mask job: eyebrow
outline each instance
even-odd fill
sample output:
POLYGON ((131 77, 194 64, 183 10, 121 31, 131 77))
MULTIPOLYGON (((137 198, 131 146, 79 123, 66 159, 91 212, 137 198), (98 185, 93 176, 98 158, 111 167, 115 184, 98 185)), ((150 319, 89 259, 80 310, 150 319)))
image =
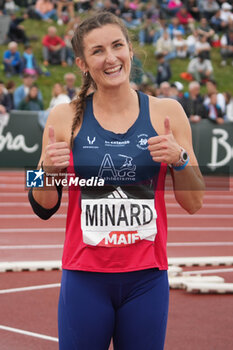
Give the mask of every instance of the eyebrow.
MULTIPOLYGON (((102 45, 98 45, 91 47, 90 51, 91 50, 93 50, 98 48, 102 48, 104 46, 102 45)), ((124 39, 120 38, 115 40, 110 44, 114 44, 113 45, 118 42, 123 41, 123 40, 124 39)))

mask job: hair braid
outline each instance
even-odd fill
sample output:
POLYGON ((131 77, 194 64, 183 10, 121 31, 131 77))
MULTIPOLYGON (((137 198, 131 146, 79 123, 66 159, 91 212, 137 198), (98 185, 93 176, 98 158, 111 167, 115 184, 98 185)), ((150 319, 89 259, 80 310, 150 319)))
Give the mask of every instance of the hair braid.
POLYGON ((83 116, 84 111, 85 107, 85 103, 86 95, 88 90, 92 84, 92 79, 88 71, 87 75, 84 75, 83 80, 83 81, 80 92, 79 92, 77 97, 73 102, 73 103, 75 107, 75 115, 73 119, 71 130, 70 146, 72 150, 74 138, 74 133, 75 129, 80 123, 83 116))

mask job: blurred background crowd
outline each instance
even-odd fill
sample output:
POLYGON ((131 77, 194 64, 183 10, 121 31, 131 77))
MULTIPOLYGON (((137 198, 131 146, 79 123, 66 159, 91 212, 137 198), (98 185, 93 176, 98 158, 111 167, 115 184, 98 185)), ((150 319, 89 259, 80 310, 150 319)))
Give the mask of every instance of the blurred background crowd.
POLYGON ((132 87, 159 98, 167 97, 177 99, 182 105, 190 121, 196 123, 205 118, 219 124, 227 122, 233 122, 233 87, 227 91, 219 91, 219 83, 215 76, 213 60, 213 49, 217 50, 220 59, 219 64, 223 69, 230 68, 233 72, 233 15, 231 2, 220 0, 82 0, 0 0, 0 42, 4 47, 3 53, 0 86, 0 117, 9 113, 13 109, 20 110, 41 111, 44 125, 50 109, 60 103, 68 102, 75 98, 79 89, 77 77, 74 73, 74 56, 71 45, 71 39, 82 18, 91 12, 99 10, 109 11, 120 17, 133 35, 133 39, 141 50, 153 50, 153 57, 156 63, 156 73, 145 69, 142 61, 136 50, 133 61, 131 79, 132 87), (63 81, 54 81, 49 104, 45 105, 38 77, 43 76, 53 79, 50 71, 52 66, 64 70, 63 81), (41 38, 34 35, 30 35, 30 31, 26 30, 23 22, 29 20, 47 23, 47 33, 41 38), (183 69, 178 79, 174 80, 172 71, 176 61, 184 61, 183 69), (34 41, 39 45, 41 55, 34 51, 34 41), (21 83, 15 84, 15 77, 20 77, 21 83))

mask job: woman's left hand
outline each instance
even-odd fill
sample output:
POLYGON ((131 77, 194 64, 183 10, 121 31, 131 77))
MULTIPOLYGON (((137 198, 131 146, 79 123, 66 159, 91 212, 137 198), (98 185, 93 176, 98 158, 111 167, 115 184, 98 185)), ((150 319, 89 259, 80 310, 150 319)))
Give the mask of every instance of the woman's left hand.
POLYGON ((157 162, 161 162, 169 164, 176 164, 179 160, 180 159, 181 147, 176 141, 172 132, 170 125, 170 121, 168 117, 166 117, 164 121, 164 125, 165 131, 164 135, 163 135, 152 137, 148 140, 148 150, 149 150, 152 157, 153 161, 157 162))

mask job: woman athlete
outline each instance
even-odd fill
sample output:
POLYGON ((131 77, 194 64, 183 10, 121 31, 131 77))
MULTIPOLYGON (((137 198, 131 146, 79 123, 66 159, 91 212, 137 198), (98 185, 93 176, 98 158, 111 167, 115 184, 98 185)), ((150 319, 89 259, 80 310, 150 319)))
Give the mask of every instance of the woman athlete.
MULTIPOLYGON (((44 132, 42 152, 39 164, 48 176, 55 172, 74 171, 76 176, 82 179, 99 178, 104 180, 105 186, 76 186, 72 184, 69 188, 69 202, 62 265, 63 269, 58 314, 59 342, 60 350, 107 350, 112 337, 115 350, 162 350, 164 345, 168 311, 169 288, 167 274, 168 266, 166 252, 167 225, 164 198, 164 184, 167 164, 171 170, 174 191, 177 202, 191 215, 201 207, 204 188, 203 180, 193 151, 189 122, 180 104, 173 99, 158 99, 136 91, 131 88, 129 79, 133 52, 127 31, 119 18, 110 13, 101 12, 85 20, 76 30, 72 42, 76 58, 76 63, 83 73, 83 82, 78 98, 69 104, 62 104, 51 110, 44 132)), ((32 189, 29 194, 30 201, 36 214, 46 220, 59 208, 61 197, 61 187, 54 186, 53 191, 32 189)))

